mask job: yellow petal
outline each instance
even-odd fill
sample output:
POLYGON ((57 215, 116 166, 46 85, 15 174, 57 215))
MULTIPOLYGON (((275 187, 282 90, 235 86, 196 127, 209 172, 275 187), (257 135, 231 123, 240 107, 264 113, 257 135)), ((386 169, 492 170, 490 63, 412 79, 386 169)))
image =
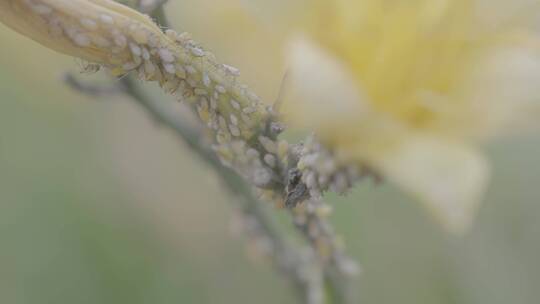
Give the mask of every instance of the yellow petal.
POLYGON ((465 102, 469 106, 468 113, 459 113, 450 124, 459 126, 466 118, 470 123, 469 129, 478 137, 488 138, 540 128, 540 76, 540 40, 526 35, 522 35, 514 38, 501 47, 495 48, 481 58, 476 61, 475 68, 469 77, 463 79, 463 86, 465 102))
POLYGON ((303 37, 299 37, 290 44, 289 53, 290 77, 295 95, 294 101, 286 104, 288 113, 292 124, 308 128, 314 128, 319 131, 330 130, 340 127, 344 127, 361 118, 367 109, 367 104, 362 104, 363 97, 353 80, 352 75, 347 74, 347 69, 335 58, 326 53, 321 49, 303 37))
POLYGON ((382 172, 384 176, 407 192, 411 193, 424 203, 449 231, 459 235, 467 231, 471 224, 486 187, 489 175, 489 167, 484 158, 481 154, 463 144, 447 141, 433 137, 413 135, 402 140, 391 149, 386 150, 370 157, 371 163, 382 172))
POLYGON ((301 127, 315 130, 322 141, 334 149, 342 157, 352 162, 367 163, 382 174, 387 179, 413 195, 426 205, 448 230, 457 234, 465 232, 471 223, 478 205, 481 201, 489 176, 489 168, 482 156, 462 142, 455 142, 443 136, 423 135, 394 120, 389 116, 370 108, 370 103, 360 90, 345 67, 335 58, 306 40, 297 40, 290 49, 291 70, 292 82, 299 97, 289 104, 291 123, 301 127))

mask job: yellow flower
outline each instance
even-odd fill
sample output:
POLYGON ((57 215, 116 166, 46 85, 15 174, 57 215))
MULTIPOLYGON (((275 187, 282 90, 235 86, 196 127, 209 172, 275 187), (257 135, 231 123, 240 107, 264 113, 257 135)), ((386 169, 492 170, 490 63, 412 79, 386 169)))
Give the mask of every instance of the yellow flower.
POLYGON ((304 0, 304 14, 298 13, 295 23, 299 33, 293 36, 288 52, 297 99, 289 104, 288 112, 290 123, 316 132, 323 143, 335 150, 342 160, 369 165, 406 191, 415 195, 428 206, 447 228, 456 233, 463 232, 470 224, 489 178, 489 166, 477 147, 482 143, 497 136, 523 130, 538 124, 540 108, 540 41, 533 27, 536 17, 540 16, 540 1, 420 0, 304 0))

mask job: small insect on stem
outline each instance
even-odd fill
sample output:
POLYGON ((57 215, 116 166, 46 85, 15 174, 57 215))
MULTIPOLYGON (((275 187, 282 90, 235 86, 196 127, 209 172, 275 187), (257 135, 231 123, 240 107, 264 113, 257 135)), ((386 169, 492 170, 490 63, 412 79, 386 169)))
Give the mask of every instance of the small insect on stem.
POLYGON ((87 62, 77 59, 76 61, 81 70, 80 73, 83 74, 93 74, 99 72, 101 68, 101 65, 93 63, 87 62))
POLYGON ((235 78, 240 76, 240 70, 237 68, 230 65, 224 64, 222 64, 222 66, 225 70, 227 74, 235 78))

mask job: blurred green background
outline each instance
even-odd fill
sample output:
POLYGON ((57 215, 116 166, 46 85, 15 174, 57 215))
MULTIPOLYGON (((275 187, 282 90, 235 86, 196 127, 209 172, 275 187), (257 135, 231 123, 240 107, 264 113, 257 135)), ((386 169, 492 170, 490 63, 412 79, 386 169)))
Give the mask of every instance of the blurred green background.
MULTIPOLYGON (((248 258, 243 241, 230 234, 231 211, 214 176, 167 130, 158 126, 136 105, 123 98, 94 100, 71 91, 61 83, 64 71, 79 71, 76 60, 54 53, 0 26, 0 303, 12 304, 115 303, 144 304, 179 303, 294 303, 295 299, 287 281, 273 272, 268 264, 248 258)), ((487 148, 494 167, 493 181, 474 228, 468 236, 458 239, 446 235, 419 206, 390 186, 375 186, 367 181, 347 197, 329 197, 336 210, 332 220, 347 242, 349 253, 362 263, 363 273, 357 284, 360 303, 432 304, 437 303, 538 303, 540 298, 540 165, 537 161, 540 150, 540 136, 501 141, 487 148)), ((275 98, 285 68, 280 55, 281 39, 261 26, 234 1, 221 0, 172 1, 167 11, 177 29, 189 31, 224 62, 240 67, 245 81, 267 100, 275 98)), ((156 92, 156 98, 168 98, 156 92)))

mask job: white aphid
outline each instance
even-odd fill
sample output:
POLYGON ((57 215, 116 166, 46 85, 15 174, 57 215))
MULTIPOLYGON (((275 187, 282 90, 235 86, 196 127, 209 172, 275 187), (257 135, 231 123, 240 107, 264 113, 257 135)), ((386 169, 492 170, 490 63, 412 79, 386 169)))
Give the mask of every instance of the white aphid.
POLYGON ((197 57, 203 57, 205 55, 205 51, 198 47, 191 47, 190 50, 193 55, 197 57))
POLYGON ((174 62, 175 59, 172 53, 169 49, 164 48, 160 48, 158 53, 159 53, 160 58, 165 62, 169 63, 174 62))
POLYGON ((77 33, 73 38, 74 43, 78 46, 81 47, 86 47, 90 46, 91 42, 90 38, 86 35, 82 33, 77 33))
POLYGON ((215 90, 216 88, 216 91, 222 94, 226 93, 226 90, 224 86, 220 85, 216 85, 215 90))
POLYGON ((230 120, 233 125, 238 125, 238 119, 234 114, 230 114, 230 120))
POLYGON ((238 68, 225 64, 222 65, 229 74, 235 76, 240 76, 240 70, 238 68))
POLYGON ((87 18, 82 18, 80 21, 81 25, 85 28, 89 30, 93 31, 98 29, 98 24, 94 20, 87 18))
POLYGON ((170 74, 174 74, 176 73, 176 69, 174 64, 168 63, 164 63, 163 66, 164 70, 168 73, 170 74))
POLYGON ((231 106, 236 110, 240 110, 241 107, 240 102, 239 104, 236 100, 232 99, 230 101, 231 106))
POLYGON ((272 168, 274 168, 276 165, 276 157, 274 155, 270 154, 266 154, 264 157, 264 160, 266 164, 272 168))
POLYGON ((230 124, 229 127, 229 129, 232 135, 238 137, 241 135, 241 131, 240 130, 236 125, 232 124, 230 124))
POLYGON ((130 50, 133 55, 137 57, 140 57, 142 54, 142 49, 136 44, 132 42, 130 42, 129 45, 130 50))
POLYGON ((101 14, 99 18, 101 22, 103 22, 105 24, 110 25, 114 24, 114 19, 110 16, 105 14, 101 14))
POLYGON ((203 83, 206 87, 210 87, 211 83, 211 80, 207 73, 203 73, 202 79, 203 83))

